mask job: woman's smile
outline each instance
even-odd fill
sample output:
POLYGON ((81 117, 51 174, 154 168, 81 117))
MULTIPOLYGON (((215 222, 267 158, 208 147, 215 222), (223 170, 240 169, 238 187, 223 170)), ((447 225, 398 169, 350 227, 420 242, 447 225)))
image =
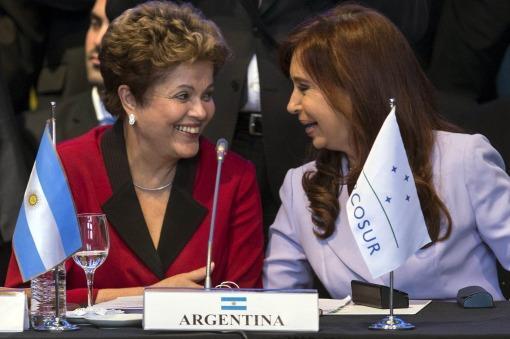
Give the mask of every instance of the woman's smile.
POLYGON ((192 138, 197 138, 200 136, 201 132, 201 125, 199 124, 183 124, 181 125, 175 125, 174 128, 176 130, 180 133, 192 138))
POLYGON ((311 123, 306 123, 304 124, 305 132, 308 136, 313 137, 314 132, 319 123, 315 122, 309 122, 311 123))

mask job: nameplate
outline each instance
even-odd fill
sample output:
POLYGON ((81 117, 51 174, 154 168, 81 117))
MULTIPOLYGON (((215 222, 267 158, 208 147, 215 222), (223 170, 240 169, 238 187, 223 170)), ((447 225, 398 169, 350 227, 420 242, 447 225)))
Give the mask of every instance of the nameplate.
POLYGON ((29 328, 28 310, 26 296, 24 290, 18 289, 0 289, 0 332, 23 332, 23 330, 29 328))
POLYGON ((192 330, 236 330, 259 331, 302 331, 317 332, 319 328, 318 294, 316 290, 270 290, 248 289, 209 289, 146 288, 144 294, 144 309, 143 326, 145 330, 177 330, 181 331, 192 330))

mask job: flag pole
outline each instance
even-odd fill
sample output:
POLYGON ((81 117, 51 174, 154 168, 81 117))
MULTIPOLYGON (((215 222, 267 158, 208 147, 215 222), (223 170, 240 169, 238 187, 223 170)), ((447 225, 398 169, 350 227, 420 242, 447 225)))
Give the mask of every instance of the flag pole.
MULTIPOLYGON (((64 262, 60 264, 53 268, 53 274, 55 290, 55 318, 52 324, 49 324, 49 330, 63 331, 74 330, 80 329, 75 325, 69 323, 65 318, 65 310, 66 308, 64 304, 64 315, 61 319, 60 315, 60 311, 61 297, 59 292, 60 278, 59 274, 61 270, 65 270, 64 262)), ((50 102, 51 108, 51 119, 50 117, 52 143, 56 150, 56 104, 55 100, 50 102)))
POLYGON ((393 320, 394 312, 393 308, 393 304, 394 280, 394 271, 391 271, 390 274, 390 284, 389 299, 390 317, 391 320, 393 320))
MULTIPOLYGON (((57 327, 60 323, 60 305, 59 282, 59 268, 60 264, 53 269, 54 280, 55 284, 55 324, 57 327)), ((55 118, 56 104, 55 100, 50 102, 51 107, 51 111, 52 141, 54 147, 56 150, 56 120, 55 118)))
MULTIPOLYGON (((53 273, 55 285, 55 322, 54 326, 60 326, 60 305, 59 282, 59 268, 60 264, 53 269, 53 273)), ((55 119, 56 111, 56 104, 55 100, 50 102, 51 108, 51 128, 52 142, 55 149, 56 149, 56 117, 55 119)))
MULTIPOLYGON (((392 322, 393 320, 394 315, 393 304, 393 295, 394 271, 391 271, 390 274, 390 286, 389 299, 390 297, 389 303, 390 313, 389 317, 392 322)), ((390 106, 390 112, 394 107, 395 109, 395 100, 394 98, 390 98, 389 100, 390 106)))
POLYGON ((56 117, 55 119, 56 113, 56 103, 55 101, 51 101, 50 103, 51 107, 51 118, 52 136, 52 142, 54 147, 56 147, 56 117))
MULTIPOLYGON (((389 301, 389 306, 390 312, 389 319, 392 323, 394 320, 393 299, 393 292, 394 286, 393 288, 394 280, 394 272, 393 269, 390 273, 390 282, 389 301)), ((395 101, 394 97, 389 99, 390 107, 390 112, 394 107, 395 109, 395 101)))
MULTIPOLYGON (((390 271, 389 282, 390 287, 389 290, 389 316, 385 317, 377 322, 369 326, 369 329, 380 330, 408 330, 413 329, 416 327, 410 323, 408 323, 398 317, 394 317, 394 307, 393 303, 394 299, 393 297, 394 293, 394 270, 390 271)), ((390 111, 396 107, 395 99, 390 97, 389 101, 390 107, 390 111)))

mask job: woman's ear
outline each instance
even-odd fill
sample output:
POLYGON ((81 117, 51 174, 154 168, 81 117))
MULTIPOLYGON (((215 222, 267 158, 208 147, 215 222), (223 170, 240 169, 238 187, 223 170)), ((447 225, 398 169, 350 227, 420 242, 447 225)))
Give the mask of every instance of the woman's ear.
POLYGON ((136 112, 136 109, 137 105, 136 100, 129 87, 130 86, 124 85, 120 85, 118 88, 117 92, 122 105, 124 109, 127 114, 134 113, 136 112))

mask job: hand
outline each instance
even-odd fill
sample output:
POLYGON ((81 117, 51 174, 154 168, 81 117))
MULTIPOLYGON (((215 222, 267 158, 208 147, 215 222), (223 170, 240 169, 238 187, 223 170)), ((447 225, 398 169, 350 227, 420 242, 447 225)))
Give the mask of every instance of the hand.
MULTIPOLYGON (((185 273, 179 274, 162 280, 155 284, 151 285, 153 287, 183 287, 202 288, 202 286, 197 283, 205 280, 206 270, 205 266, 199 269, 185 273)), ((128 288, 99 289, 95 303, 105 302, 123 296, 128 296, 143 295, 143 287, 131 287, 128 288)), ((211 265, 211 272, 214 268, 214 262, 211 265)))
MULTIPOLYGON (((202 288, 203 286, 197 283, 204 281, 205 280, 206 274, 206 268, 205 266, 198 269, 188 272, 175 275, 164 279, 155 284, 151 285, 151 287, 177 287, 198 288, 202 288)), ((214 268, 214 262, 211 265, 211 272, 214 268)))

